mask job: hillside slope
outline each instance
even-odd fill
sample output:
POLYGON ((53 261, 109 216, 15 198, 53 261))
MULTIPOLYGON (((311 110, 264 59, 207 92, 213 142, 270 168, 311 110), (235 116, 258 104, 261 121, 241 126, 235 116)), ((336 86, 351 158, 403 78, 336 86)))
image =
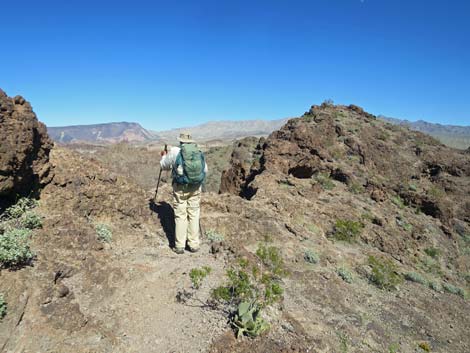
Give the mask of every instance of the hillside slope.
MULTIPOLYGON (((0 322, 0 347, 2 351, 107 352, 236 352, 240 353, 257 352, 421 352, 424 348, 439 353, 470 351, 470 304, 466 293, 470 288, 469 167, 470 155, 446 147, 426 135, 381 122, 356 106, 315 106, 301 118, 291 120, 279 130, 255 144, 249 140, 237 144, 223 182, 229 194, 205 193, 202 198, 202 226, 206 231, 200 253, 177 255, 170 250, 174 232, 170 184, 162 184, 156 204, 152 200, 153 193, 137 186, 132 179, 111 172, 95 159, 56 146, 50 154, 55 176, 42 190, 37 212, 42 216, 43 227, 34 231, 31 246, 37 255, 31 261, 15 268, 1 267, 0 291, 7 302, 7 314, 0 322), (279 266, 274 279, 279 297, 261 310, 261 316, 270 329, 256 338, 235 337, 229 311, 214 304, 213 289, 225 284, 234 273, 250 268, 246 276, 266 284, 273 280, 269 271, 273 265, 279 266), (191 283, 190 270, 208 265, 212 270, 197 290, 191 283), (106 224, 113 233, 108 243, 99 239, 97 229, 100 224, 106 224)), ((272 291, 258 294, 272 296, 272 291)))

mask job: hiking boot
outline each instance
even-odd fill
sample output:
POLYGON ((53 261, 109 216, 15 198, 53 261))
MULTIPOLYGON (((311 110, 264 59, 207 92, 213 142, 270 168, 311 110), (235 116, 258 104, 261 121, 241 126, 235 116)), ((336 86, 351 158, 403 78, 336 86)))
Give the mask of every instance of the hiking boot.
POLYGON ((192 253, 195 253, 199 251, 200 250, 199 246, 198 248, 193 248, 189 247, 189 251, 192 253))
POLYGON ((184 249, 182 248, 178 248, 174 247, 176 248, 172 248, 172 251, 176 253, 177 254, 182 254, 184 253, 184 249))

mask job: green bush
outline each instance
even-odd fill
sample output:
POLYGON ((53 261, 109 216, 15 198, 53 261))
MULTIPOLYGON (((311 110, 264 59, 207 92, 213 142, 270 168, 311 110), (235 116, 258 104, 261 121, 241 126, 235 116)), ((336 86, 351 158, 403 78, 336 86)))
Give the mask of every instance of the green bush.
POLYGON ((418 347, 422 350, 426 352, 431 352, 431 348, 429 344, 427 342, 423 342, 418 345, 418 347))
POLYGON ((101 223, 100 223, 95 226, 95 230, 97 235, 98 240, 108 243, 111 242, 112 238, 112 232, 109 226, 105 224, 101 223))
POLYGON ((447 292, 449 293, 458 295, 464 298, 465 298, 466 295, 465 290, 459 287, 457 287, 449 283, 445 283, 445 281, 442 285, 443 289, 447 292))
POLYGON ((442 286, 438 283, 433 281, 430 281, 429 284, 429 288, 430 288, 435 291, 440 292, 442 290, 442 286))
POLYGON ((28 211, 24 213, 24 214, 20 219, 20 223, 22 227, 29 229, 34 229, 41 228, 42 226, 42 221, 41 217, 36 214, 37 213, 30 211, 28 211))
POLYGON ((394 289, 402 282, 402 278, 397 272, 395 265, 389 260, 382 258, 378 259, 373 256, 369 256, 368 262, 372 269, 372 271, 369 280, 378 287, 382 289, 390 290, 394 289))
POLYGON ((426 279, 418 273, 414 272, 410 272, 405 274, 405 279, 409 281, 425 285, 429 284, 428 283, 426 279))
POLYGON ((211 297, 217 302, 237 305, 243 301, 255 303, 261 307, 268 306, 282 298, 283 290, 280 280, 286 273, 279 249, 261 244, 256 253, 262 264, 251 265, 247 259, 240 259, 238 266, 230 269, 227 272, 228 283, 212 290, 211 297))
POLYGON ((313 264, 317 264, 319 261, 320 260, 318 254, 312 250, 311 249, 307 249, 304 253, 304 260, 309 263, 313 264))
POLYGON ((403 199, 399 196, 395 196, 397 197, 392 197, 391 201, 398 207, 401 209, 405 208, 405 204, 403 199))
POLYGON ((7 312, 7 303, 5 302, 3 294, 0 293, 0 320, 2 320, 5 316, 7 312))
POLYGON ((353 282, 353 278, 352 274, 349 270, 344 267, 339 267, 336 271, 339 276, 347 283, 351 283, 353 282))
POLYGON ((201 285, 204 278, 211 273, 212 269, 207 266, 205 266, 201 268, 195 268, 191 269, 189 275, 194 289, 199 289, 201 285))
POLYGON ((33 258, 34 255, 30 248, 30 239, 31 231, 27 229, 17 229, 8 229, 5 233, 0 235, 0 267, 12 267, 24 264, 33 258))
POLYGON ((273 246, 268 247, 261 243, 256 252, 256 254, 258 257, 269 270, 272 274, 278 277, 281 277, 287 273, 285 273, 284 264, 281 255, 280 250, 273 246))
POLYGON ((364 190, 365 190, 363 185, 356 183, 352 183, 349 187, 349 191, 354 194, 359 194, 364 192, 364 190))
POLYGON ((206 235, 209 241, 212 242, 220 242, 224 241, 224 236, 221 234, 212 229, 210 229, 206 231, 206 235))
POLYGON ((21 198, 13 205, 6 209, 4 216, 10 219, 17 219, 21 217, 25 212, 37 206, 38 202, 36 200, 28 198, 21 198))
POLYGON ((424 251, 427 255, 435 259, 439 257, 440 255, 440 250, 436 248, 432 247, 428 248, 427 247, 424 251))
POLYGON ((338 219, 335 224, 333 234, 334 239, 341 241, 354 242, 363 230, 364 226, 362 223, 349 220, 338 219))

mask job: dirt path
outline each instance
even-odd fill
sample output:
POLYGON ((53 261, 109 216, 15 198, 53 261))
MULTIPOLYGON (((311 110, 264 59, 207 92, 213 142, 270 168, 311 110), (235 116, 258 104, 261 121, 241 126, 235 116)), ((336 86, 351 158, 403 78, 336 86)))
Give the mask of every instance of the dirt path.
POLYGON ((182 255, 177 255, 172 252, 165 238, 160 235, 164 231, 159 228, 160 237, 147 239, 138 246, 119 247, 115 250, 111 248, 106 251, 115 251, 113 265, 118 264, 117 272, 122 273, 122 277, 116 281, 112 294, 100 302, 94 302, 84 290, 79 278, 72 277, 66 281, 66 285, 72 289, 80 305, 82 312, 104 327, 104 332, 112 332, 113 352, 206 352, 214 338, 227 328, 226 319, 221 313, 202 307, 202 303, 208 298, 211 288, 217 285, 224 272, 224 260, 209 255, 209 244, 202 244, 201 250, 195 254, 188 252, 182 255), (179 303, 176 299, 178 291, 187 290, 192 292, 189 274, 191 268, 209 266, 212 270, 195 296, 201 300, 194 299, 186 304, 179 303))

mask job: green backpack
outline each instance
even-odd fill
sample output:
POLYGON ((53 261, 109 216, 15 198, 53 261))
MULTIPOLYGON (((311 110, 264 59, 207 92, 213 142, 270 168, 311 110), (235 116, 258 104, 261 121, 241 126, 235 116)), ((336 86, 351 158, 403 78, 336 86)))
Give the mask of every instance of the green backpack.
POLYGON ((196 144, 192 143, 182 143, 179 154, 177 155, 175 165, 172 172, 174 181, 178 184, 185 185, 201 185, 204 181, 206 176, 205 169, 205 158, 203 153, 198 148, 196 144))

